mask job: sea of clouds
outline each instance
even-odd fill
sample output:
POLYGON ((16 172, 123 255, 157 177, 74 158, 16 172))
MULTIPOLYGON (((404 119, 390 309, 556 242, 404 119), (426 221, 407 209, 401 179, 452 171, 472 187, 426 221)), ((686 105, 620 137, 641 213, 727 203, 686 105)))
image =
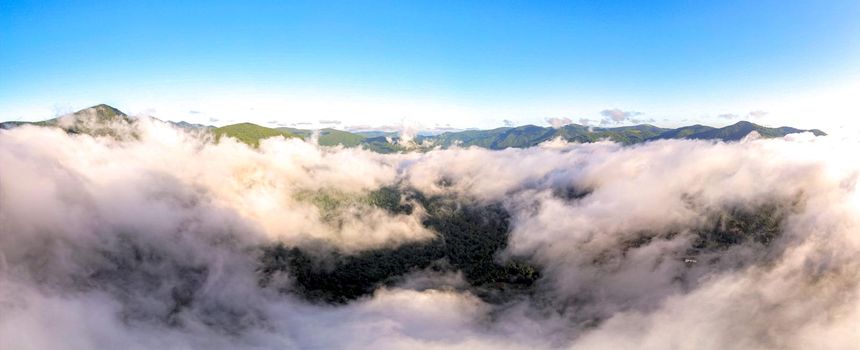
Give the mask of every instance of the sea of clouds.
POLYGON ((769 349, 847 349, 860 344, 860 194, 856 185, 860 168, 856 142, 801 134, 766 140, 753 137, 734 143, 694 140, 662 140, 634 146, 605 142, 577 144, 555 141, 525 149, 457 148, 387 155, 356 148, 323 147, 297 139, 268 138, 256 150, 229 138, 217 143, 205 135, 142 117, 113 137, 96 137, 31 126, 0 131, 0 349, 271 349, 769 349), (512 217, 508 247, 497 258, 518 257, 542 269, 534 296, 526 295, 500 305, 487 303, 465 289, 416 287, 422 278, 456 280, 457 276, 418 275, 342 306, 313 302, 283 290, 292 284, 289 275, 279 276, 278 289, 258 284, 259 247, 279 243, 292 247, 327 245, 348 253, 432 239, 438 234, 422 225, 423 209, 396 214, 368 205, 349 206, 334 225, 301 194, 319 192, 361 195, 385 186, 406 187, 427 195, 450 195, 471 203, 501 203, 512 217), (724 213, 768 207, 781 216, 781 233, 769 244, 751 241, 688 258, 696 231, 724 213))

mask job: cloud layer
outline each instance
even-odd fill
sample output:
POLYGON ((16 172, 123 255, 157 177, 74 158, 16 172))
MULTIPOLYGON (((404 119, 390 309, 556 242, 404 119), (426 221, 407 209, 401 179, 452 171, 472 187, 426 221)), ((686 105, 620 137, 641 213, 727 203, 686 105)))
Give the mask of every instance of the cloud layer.
POLYGON ((750 139, 736 143, 668 139, 631 147, 605 142, 578 144, 554 142, 527 149, 488 150, 455 148, 421 153, 382 155, 359 149, 325 148, 298 140, 268 139, 257 150, 228 139, 216 144, 206 137, 146 119, 135 122, 123 140, 68 134, 52 129, 27 126, 0 132, 0 330, 0 349, 100 348, 499 349, 571 348, 598 349, 850 348, 860 340, 855 330, 860 318, 857 256, 860 252, 857 181, 860 167, 849 152, 858 145, 803 133, 772 140, 750 139), (362 198, 382 187, 408 188, 428 196, 445 195, 465 203, 499 203, 511 216, 509 244, 497 259, 519 258, 541 267, 542 275, 533 292, 500 304, 490 303, 459 287, 460 277, 416 272, 394 285, 377 289, 372 295, 342 305, 314 304, 289 291, 295 282, 288 273, 278 277, 277 288, 259 286, 257 274, 259 247, 276 243, 311 249, 327 247, 349 254, 433 239, 438 235, 421 223, 426 211, 407 197, 400 200, 416 207, 410 213, 391 213, 369 204, 362 198))

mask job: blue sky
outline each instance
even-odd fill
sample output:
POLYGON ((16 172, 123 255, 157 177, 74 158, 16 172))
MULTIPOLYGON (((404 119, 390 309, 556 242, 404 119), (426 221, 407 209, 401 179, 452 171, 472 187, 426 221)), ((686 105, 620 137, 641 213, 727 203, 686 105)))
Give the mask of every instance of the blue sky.
POLYGON ((206 2, 144 1, 0 1, 0 120, 37 120, 103 102, 132 113, 149 114, 165 119, 221 124, 247 120, 269 125, 323 126, 319 121, 338 121, 340 127, 413 124, 421 128, 495 127, 507 124, 547 124, 547 118, 597 124, 646 122, 668 126, 693 123, 728 124, 741 119, 756 119, 765 124, 789 124, 805 127, 842 127, 860 111, 854 93, 860 94, 860 1, 686 1, 442 2, 210 1, 206 2))

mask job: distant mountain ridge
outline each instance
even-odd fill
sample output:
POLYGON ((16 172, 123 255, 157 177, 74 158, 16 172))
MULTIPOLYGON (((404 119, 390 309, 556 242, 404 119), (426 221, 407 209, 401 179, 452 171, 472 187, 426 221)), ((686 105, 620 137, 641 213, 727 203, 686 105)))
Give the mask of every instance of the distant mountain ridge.
MULTIPOLYGON (((744 121, 720 128, 701 125, 694 125, 677 128, 662 128, 646 124, 606 128, 571 124, 556 128, 529 125, 482 130, 469 130, 443 133, 436 135, 418 135, 408 144, 392 133, 374 132, 353 133, 346 131, 328 128, 317 130, 290 128, 270 128, 250 123, 241 123, 218 127, 183 122, 169 122, 180 128, 205 130, 212 133, 217 141, 224 135, 256 147, 262 139, 278 136, 289 138, 316 139, 320 145, 327 146, 363 147, 377 152, 386 153, 400 152, 417 149, 426 149, 439 146, 445 148, 457 145, 465 147, 474 146, 491 149, 520 148, 530 147, 558 138, 571 142, 589 143, 606 139, 627 145, 663 139, 693 139, 731 141, 741 140, 752 132, 756 132, 765 138, 781 137, 793 133, 810 132, 817 136, 827 135, 819 129, 804 130, 790 127, 771 128, 744 121)), ((133 119, 116 108, 101 104, 65 116, 38 122, 0 122, 0 129, 8 129, 24 125, 59 127, 71 133, 111 134, 111 126, 115 123, 129 124, 133 119)))
POLYGON ((558 138, 571 142, 587 143, 607 139, 627 145, 662 139, 706 139, 728 141, 738 141, 754 131, 766 138, 781 137, 791 133, 810 132, 817 136, 827 135, 819 129, 803 130, 790 127, 769 128, 746 121, 742 121, 735 124, 720 128, 700 125, 687 126, 673 129, 669 128, 662 128, 646 124, 607 128, 570 124, 557 128, 528 125, 516 127, 507 127, 488 130, 475 130, 444 133, 432 138, 440 145, 447 146, 458 144, 465 146, 478 146, 493 149, 502 149, 512 147, 518 148, 534 146, 546 141, 558 138))

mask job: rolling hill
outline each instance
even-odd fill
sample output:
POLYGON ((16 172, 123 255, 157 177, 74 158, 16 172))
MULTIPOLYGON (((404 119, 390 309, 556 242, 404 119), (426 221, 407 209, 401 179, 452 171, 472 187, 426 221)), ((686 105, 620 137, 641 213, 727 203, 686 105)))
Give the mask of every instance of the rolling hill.
POLYGON ((256 147, 262 139, 279 136, 287 138, 301 137, 288 131, 278 130, 261 126, 251 123, 238 123, 217 128, 213 130, 213 134, 215 135, 216 141, 225 136, 232 137, 240 141, 256 147))
MULTIPOLYGON (((735 141, 741 139, 753 131, 758 132, 761 136, 766 138, 777 137, 781 137, 788 134, 807 131, 789 127, 770 128, 765 127, 746 121, 740 121, 738 123, 718 129, 713 128, 707 129, 703 129, 700 131, 686 136, 686 138, 695 139, 719 139, 725 141, 735 141)), ((808 130, 818 136, 825 135, 821 130, 808 130)))
POLYGON ((131 118, 120 110, 108 105, 102 104, 86 108, 70 114, 47 120, 35 122, 21 122, 17 121, 0 123, 0 129, 9 129, 20 126, 27 125, 31 125, 49 127, 57 127, 74 134, 89 134, 97 136, 116 136, 117 126, 123 125, 127 126, 132 122, 131 118))
MULTIPOLYGON (((330 128, 319 129, 318 138, 318 144, 325 146, 331 146, 342 145, 348 147, 354 147, 360 145, 367 137, 357 134, 330 128)), ((290 128, 283 127, 274 129, 292 133, 305 139, 309 139, 314 135, 314 130, 290 128)))
POLYGON ((744 121, 721 128, 698 125, 688 126, 675 129, 661 128, 647 124, 609 128, 591 127, 575 124, 571 124, 558 128, 542 127, 531 125, 483 130, 473 130, 444 133, 429 139, 446 148, 456 144, 463 146, 476 146, 493 149, 516 148, 530 147, 555 138, 560 138, 570 142, 588 143, 606 139, 628 145, 662 139, 707 139, 727 141, 738 141, 754 130, 765 138, 780 137, 793 133, 808 131, 818 136, 827 135, 818 129, 804 130, 788 127, 770 128, 744 121))
MULTIPOLYGON (((179 128, 210 130, 218 141, 222 136, 228 136, 255 147, 259 145, 260 140, 271 137, 282 136, 288 138, 296 137, 309 140, 316 135, 318 144, 325 146, 363 147, 379 153, 394 153, 415 150, 426 150, 433 147, 474 146, 491 149, 520 148, 530 147, 558 138, 571 142, 584 143, 609 140, 628 145, 663 139, 688 139, 719 140, 727 142, 740 140, 753 131, 765 138, 780 137, 793 133, 810 132, 818 136, 827 135, 818 129, 804 130, 788 127, 771 128, 744 121, 720 128, 701 125, 694 125, 677 128, 662 128, 647 124, 607 128, 570 124, 558 128, 529 125, 514 127, 504 127, 487 130, 468 130, 442 133, 437 135, 418 135, 414 141, 425 146, 409 147, 400 144, 395 133, 367 131, 354 133, 330 128, 315 130, 288 128, 270 128, 250 123, 240 123, 216 128, 204 125, 182 122, 169 122, 179 128)), ((104 104, 100 104, 65 116, 38 122, 23 122, 15 121, 0 123, 0 129, 8 129, 24 125, 59 127, 71 133, 87 133, 97 135, 111 135, 114 123, 129 124, 134 120, 118 109, 104 104)))

